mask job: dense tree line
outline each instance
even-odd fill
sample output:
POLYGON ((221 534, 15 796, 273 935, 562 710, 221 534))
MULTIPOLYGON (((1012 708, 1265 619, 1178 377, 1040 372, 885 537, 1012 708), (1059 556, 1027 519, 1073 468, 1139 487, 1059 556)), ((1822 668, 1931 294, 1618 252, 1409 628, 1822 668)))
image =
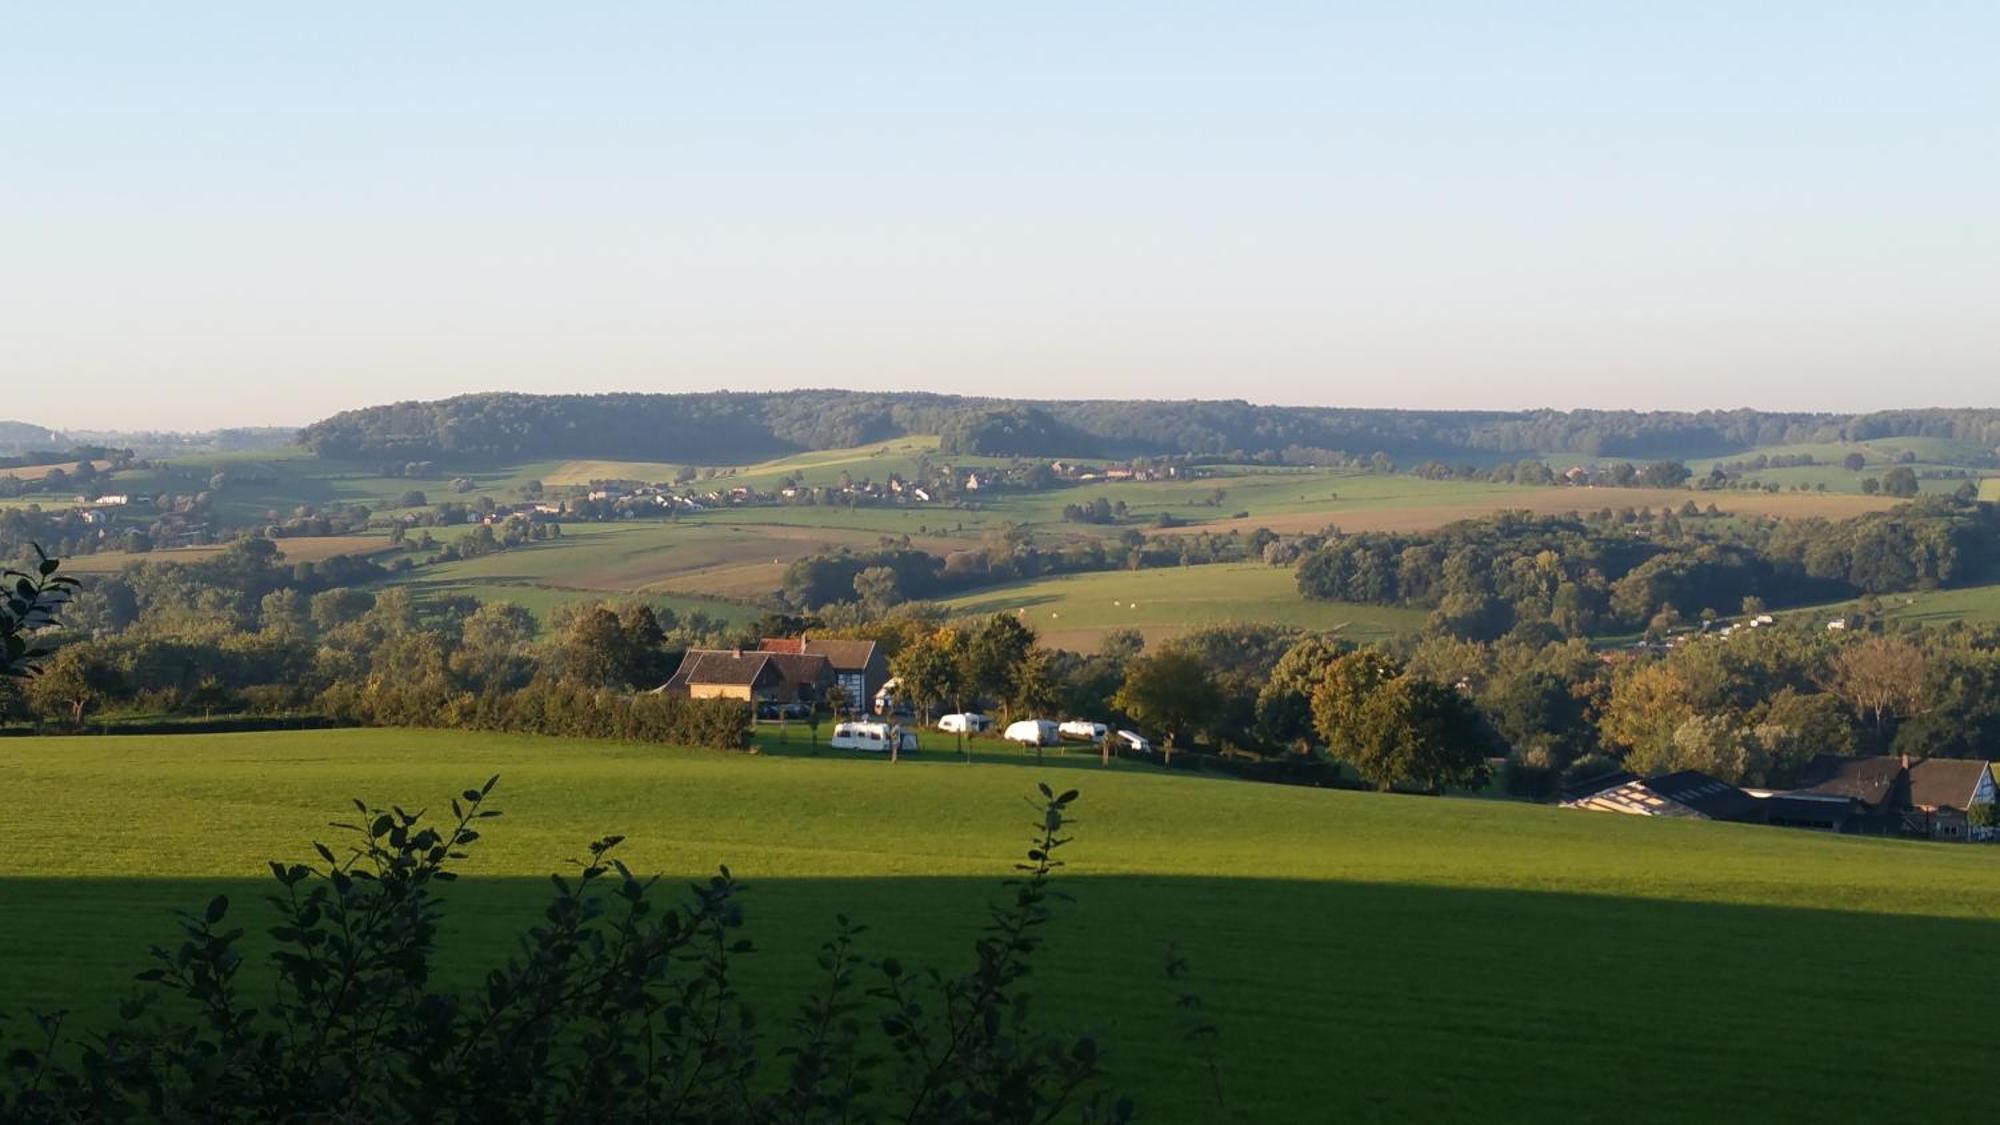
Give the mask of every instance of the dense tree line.
POLYGON ((1433 609, 1442 628, 1458 635, 1490 640, 1518 627, 1544 626, 1566 637, 1660 627, 1738 613, 1748 599, 1781 605, 1964 584, 1987 576, 2000 561, 2000 514, 1991 506, 1938 498, 1842 521, 1814 519, 1743 524, 1709 518, 1689 505, 1678 511, 1540 517, 1508 512, 1426 533, 1369 533, 1329 536, 1298 561, 1298 585, 1305 597, 1433 609))
MULTIPOLYGON (((1085 717, 1149 732, 1170 760, 1193 749, 1272 764, 1339 763, 1369 783, 1424 791, 1482 785, 1497 766, 1501 783, 1519 797, 1550 798, 1563 781, 1602 775, 1621 767, 1644 775, 1696 768, 1735 783, 1788 787, 1815 753, 1905 753, 1919 757, 1994 757, 2000 750, 2000 631, 1963 628, 1889 631, 1879 617, 1856 616, 1849 631, 1829 632, 1807 622, 1689 640, 1666 651, 1624 651, 1609 658, 1581 640, 1550 641, 1517 634, 1487 643, 1435 633, 1384 647, 1358 648, 1337 636, 1263 624, 1208 627, 1149 648, 1135 632, 1113 633, 1096 653, 1049 652, 1020 642, 1033 635, 1010 616, 954 623, 908 608, 863 628, 898 652, 894 665, 914 703, 939 709, 996 708, 1016 716, 1085 717)), ((1329 783, 1337 775, 1293 769, 1288 777, 1329 783)))
POLYGON ((304 429, 304 442, 323 456, 394 462, 497 460, 584 456, 738 464, 806 449, 851 447, 906 434, 940 435, 949 453, 1004 455, 1270 454, 1317 450, 1327 457, 1384 456, 1417 460, 1458 455, 1573 452, 1595 457, 1660 458, 1698 453, 1724 454, 1772 444, 1896 437, 1941 437, 2000 447, 2000 410, 1898 411, 1856 416, 1825 413, 1570 411, 1410 411, 1261 406, 1238 401, 1154 402, 1137 401, 1019 402, 932 394, 820 391, 765 393, 566 395, 478 394, 431 402, 408 402, 343 412, 304 429))
MULTIPOLYGON (((818 611, 835 604, 856 602, 878 611, 906 601, 940 598, 990 585, 1061 574, 1248 561, 1259 558, 1274 535, 1269 531, 1148 535, 1133 527, 1112 538, 1043 547, 1018 528, 997 532, 990 543, 939 556, 904 546, 886 546, 873 550, 823 552, 798 559, 787 565, 780 587, 785 602, 795 609, 818 611)), ((1174 526, 1173 522, 1155 518, 1153 527, 1174 526)))
POLYGON ((667 678, 680 652, 689 647, 754 643, 701 614, 682 615, 636 603, 579 603, 557 609, 546 628, 519 606, 446 596, 419 605, 404 588, 369 589, 352 584, 382 574, 373 564, 338 558, 315 564, 284 565, 265 540, 249 540, 199 564, 141 564, 93 582, 66 618, 70 632, 40 675, 22 685, 8 705, 56 726, 77 727, 104 710, 151 715, 314 714, 357 723, 456 727, 651 739, 682 744, 737 748, 746 736, 748 708, 642 696, 667 678))

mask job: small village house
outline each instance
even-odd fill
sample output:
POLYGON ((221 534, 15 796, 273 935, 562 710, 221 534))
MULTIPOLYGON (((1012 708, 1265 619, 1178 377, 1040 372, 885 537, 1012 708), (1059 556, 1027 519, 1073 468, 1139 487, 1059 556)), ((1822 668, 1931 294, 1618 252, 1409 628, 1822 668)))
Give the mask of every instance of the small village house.
POLYGON ((839 686, 850 708, 863 708, 889 678, 887 657, 875 641, 801 636, 794 638, 763 638, 760 647, 764 652, 805 655, 825 659, 830 669, 832 684, 839 686))
POLYGON ((688 650, 674 675, 654 693, 682 695, 694 699, 735 699, 747 702, 817 702, 834 681, 832 667, 823 656, 738 650, 688 650))

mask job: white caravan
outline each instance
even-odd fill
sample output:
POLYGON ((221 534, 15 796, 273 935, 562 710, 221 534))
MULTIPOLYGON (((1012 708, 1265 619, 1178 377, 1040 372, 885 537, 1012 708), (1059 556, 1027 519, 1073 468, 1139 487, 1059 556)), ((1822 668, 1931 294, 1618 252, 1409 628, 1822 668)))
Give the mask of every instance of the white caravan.
POLYGON ((1023 720, 1012 724, 1005 729, 1004 736, 1005 740, 1028 746, 1043 746, 1054 745, 1060 742, 1060 732, 1056 723, 1046 720, 1023 720))
POLYGON ((897 752, 913 752, 919 748, 916 733, 891 723, 865 722, 843 722, 836 725, 830 745, 834 748, 881 753, 897 752))

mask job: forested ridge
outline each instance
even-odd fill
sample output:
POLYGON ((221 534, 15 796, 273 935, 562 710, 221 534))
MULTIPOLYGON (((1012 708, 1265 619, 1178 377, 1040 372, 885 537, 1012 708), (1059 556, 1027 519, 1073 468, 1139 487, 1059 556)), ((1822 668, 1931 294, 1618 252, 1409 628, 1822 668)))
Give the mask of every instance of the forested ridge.
POLYGON ((1721 455, 1771 444, 1931 436, 2000 447, 2000 410, 1907 410, 1858 415, 1753 411, 1437 411, 1268 406, 1239 401, 1018 401, 922 393, 803 390, 795 392, 559 395, 491 393, 349 410, 304 428, 300 439, 322 457, 497 461, 551 457, 599 457, 735 464, 802 451, 850 447, 910 434, 939 436, 948 454, 1129 456, 1185 453, 1271 455, 1324 451, 1414 457, 1490 456, 1536 452, 1568 452, 1591 456, 1721 455))

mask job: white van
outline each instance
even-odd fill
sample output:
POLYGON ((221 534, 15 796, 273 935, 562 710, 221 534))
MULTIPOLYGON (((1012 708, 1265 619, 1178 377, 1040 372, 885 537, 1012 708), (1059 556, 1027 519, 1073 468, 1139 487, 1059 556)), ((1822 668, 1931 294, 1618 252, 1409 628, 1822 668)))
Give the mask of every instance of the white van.
POLYGON ((892 724, 876 722, 843 722, 836 725, 830 744, 833 748, 857 750, 888 754, 892 749, 901 752, 912 752, 918 749, 916 733, 892 724))
POLYGON ((1060 742, 1060 732, 1056 723, 1046 720, 1023 720, 1012 724, 1005 729, 1004 736, 1005 740, 1028 746, 1043 746, 1054 745, 1060 742))
POLYGON ((948 733, 980 733, 993 727, 993 720, 987 715, 975 713, 955 713, 942 716, 936 724, 939 730, 948 733))
POLYGON ((1081 720, 1072 720, 1061 723, 1058 731, 1062 738, 1097 743, 1102 742, 1109 732, 1109 728, 1103 723, 1081 720))

